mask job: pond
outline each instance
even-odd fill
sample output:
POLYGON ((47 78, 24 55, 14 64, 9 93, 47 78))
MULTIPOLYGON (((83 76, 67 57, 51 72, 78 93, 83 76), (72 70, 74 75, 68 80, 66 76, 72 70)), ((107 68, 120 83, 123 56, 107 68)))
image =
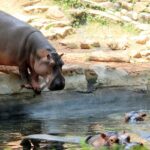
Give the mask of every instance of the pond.
POLYGON ((87 136, 87 135, 105 131, 113 131, 111 130, 120 131, 129 131, 135 133, 143 138, 150 136, 150 119, 148 114, 148 116, 145 122, 132 125, 126 124, 124 122, 124 113, 134 110, 144 110, 149 114, 150 106, 150 93, 144 93, 136 92, 124 89, 104 88, 105 89, 98 90, 93 93, 85 94, 87 93, 81 93, 74 91, 47 92, 40 94, 42 95, 34 96, 31 94, 27 94, 7 96, 0 96, 0 149, 10 148, 12 149, 18 147, 19 150, 19 143, 23 136, 31 134, 40 133, 61 134, 65 135, 82 136, 87 136))

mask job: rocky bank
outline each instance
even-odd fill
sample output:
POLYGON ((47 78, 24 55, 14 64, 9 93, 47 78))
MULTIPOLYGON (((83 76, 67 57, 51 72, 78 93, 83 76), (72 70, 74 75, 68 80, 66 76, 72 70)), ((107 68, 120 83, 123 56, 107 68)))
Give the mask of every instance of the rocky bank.
MULTIPOLYGON (((108 87, 126 87, 132 89, 145 91, 149 90, 150 78, 150 7, 150 2, 146 1, 135 1, 134 3, 129 0, 112 2, 104 0, 81 0, 82 7, 67 9, 69 15, 66 15, 61 7, 55 4, 49 4, 42 0, 24 1, 23 0, 18 2, 19 11, 13 14, 13 15, 39 29, 50 41, 54 45, 58 51, 58 53, 64 53, 64 58, 65 64, 63 68, 63 73, 66 79, 66 85, 65 90, 75 90, 84 92, 92 88, 92 89, 108 87), (74 40, 67 38, 69 35, 76 34, 78 29, 72 27, 75 20, 81 18, 86 15, 89 15, 94 17, 97 16, 113 23, 123 23, 132 25, 138 32, 138 34, 134 36, 128 36, 126 37, 122 36, 114 38, 107 37, 103 44, 99 40, 83 38, 74 40)), ((9 67, 1 66, 0 81, 0 94, 11 94, 23 92, 30 92, 31 90, 20 89, 21 80, 16 67, 9 67)), ((1 9, 9 13, 9 10, 1 9)))

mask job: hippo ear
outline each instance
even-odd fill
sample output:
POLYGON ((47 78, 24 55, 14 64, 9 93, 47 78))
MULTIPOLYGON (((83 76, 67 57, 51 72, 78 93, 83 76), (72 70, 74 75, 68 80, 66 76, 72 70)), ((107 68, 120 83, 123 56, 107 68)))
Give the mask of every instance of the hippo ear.
POLYGON ((104 139, 106 139, 107 135, 106 137, 106 134, 102 133, 101 134, 100 136, 104 139))
POLYGON ((47 59, 50 60, 51 56, 50 58, 50 54, 47 54, 47 59))

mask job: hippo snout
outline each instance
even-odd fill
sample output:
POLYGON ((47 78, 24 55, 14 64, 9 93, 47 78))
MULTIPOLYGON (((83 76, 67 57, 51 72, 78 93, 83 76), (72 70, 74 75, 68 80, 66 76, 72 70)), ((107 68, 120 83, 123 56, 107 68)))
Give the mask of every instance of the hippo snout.
POLYGON ((64 89, 65 85, 65 81, 64 77, 58 77, 60 78, 56 77, 52 82, 48 88, 50 89, 48 90, 55 91, 64 89))

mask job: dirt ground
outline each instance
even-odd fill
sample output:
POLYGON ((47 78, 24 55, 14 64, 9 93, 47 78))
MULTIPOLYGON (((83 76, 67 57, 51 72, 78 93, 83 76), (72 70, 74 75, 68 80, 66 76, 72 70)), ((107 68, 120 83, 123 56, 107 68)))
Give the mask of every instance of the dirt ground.
MULTIPOLYGON (((137 63, 133 64, 129 63, 101 62, 96 62, 90 61, 90 62, 86 60, 86 55, 90 54, 90 53, 95 50, 91 49, 87 50, 83 49, 71 49, 67 47, 60 44, 61 39, 59 40, 54 40, 49 42, 57 49, 58 53, 64 53, 63 59, 66 65, 67 64, 75 64, 83 66, 87 66, 95 64, 101 64, 112 67, 118 68, 122 68, 128 71, 129 72, 136 72, 150 69, 150 63, 137 63)), ((118 37, 116 38, 124 37, 128 37, 133 36, 133 34, 129 32, 124 31, 120 28, 117 25, 112 27, 111 25, 110 25, 106 27, 104 26, 102 27, 97 24, 89 24, 91 25, 80 27, 82 28, 76 29, 76 34, 70 35, 65 38, 65 39, 69 40, 73 40, 77 42, 84 38, 86 39, 90 38, 95 39, 99 41, 101 45, 100 50, 107 50, 107 47, 105 43, 106 39, 106 38, 111 37, 111 38, 118 37)), ((11 14, 16 15, 27 15, 23 10, 22 4, 23 4, 28 1, 24 0, 14 0, 8 1, 4 0, 0 0, 0 10, 5 11, 11 14)), ((1 66, 0 69, 1 70, 8 73, 10 70, 14 72, 17 72, 15 67, 7 67, 1 66)), ((50 4, 53 2, 51 1, 45 0, 41 0, 40 4, 45 5, 50 4)), ((140 46, 130 43, 131 45, 131 49, 138 49, 139 47, 140 46)), ((42 14, 37 14, 40 15, 42 14)))

